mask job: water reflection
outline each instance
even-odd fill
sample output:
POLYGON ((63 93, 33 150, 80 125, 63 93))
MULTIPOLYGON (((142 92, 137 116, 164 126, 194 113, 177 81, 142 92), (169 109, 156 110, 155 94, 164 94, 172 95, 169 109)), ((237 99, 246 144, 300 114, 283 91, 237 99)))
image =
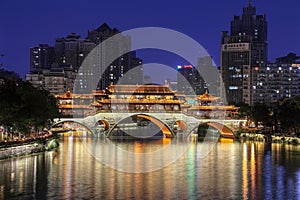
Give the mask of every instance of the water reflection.
POLYGON ((249 198, 256 199, 282 199, 286 198, 291 199, 300 198, 296 188, 299 183, 295 180, 300 166, 299 161, 299 147, 289 145, 275 144, 267 144, 256 142, 258 143, 244 143, 243 146, 242 174, 243 180, 243 197, 249 199, 249 198))
POLYGON ((93 138, 90 142, 86 142, 84 137, 82 141, 84 145, 86 150, 97 160, 102 163, 112 168, 122 172, 135 173, 141 173, 154 171, 162 169, 164 167, 169 165, 174 162, 180 157, 184 154, 191 144, 190 138, 177 137, 172 139, 164 138, 156 140, 140 140, 142 139, 135 140, 131 139, 127 140, 111 140, 107 138, 93 138))
MULTIPOLYGON (((190 148, 175 162, 161 169, 148 173, 124 173, 113 169, 99 162, 87 152, 86 147, 78 137, 64 137, 58 150, 30 156, 5 160, 0 161, 0 199, 111 199, 300 199, 300 150, 298 146, 275 144, 229 142, 225 140, 220 140, 205 158, 201 157, 201 147, 208 144, 195 141, 191 143, 190 148)), ((119 147, 127 148, 131 151, 142 153, 149 151, 155 151, 159 145, 163 145, 163 141, 152 141, 152 144, 140 142, 120 142, 119 147)), ((117 155, 111 156, 112 152, 108 152, 103 148, 98 149, 113 160, 117 155)), ((137 170, 142 165, 146 165, 153 161, 135 163, 137 170)), ((92 139, 86 138, 85 144, 93 143, 92 139)))
POLYGON ((0 191, 0 196, 2 200, 6 197, 13 196, 17 197, 20 196, 27 198, 31 198, 34 193, 37 198, 43 197, 43 193, 40 192, 47 189, 47 179, 44 178, 47 177, 47 173, 51 165, 50 160, 51 162, 51 154, 41 154, 32 156, 20 158, 16 158, 8 160, 0 161, 1 171, 0 186, 1 190, 0 191))

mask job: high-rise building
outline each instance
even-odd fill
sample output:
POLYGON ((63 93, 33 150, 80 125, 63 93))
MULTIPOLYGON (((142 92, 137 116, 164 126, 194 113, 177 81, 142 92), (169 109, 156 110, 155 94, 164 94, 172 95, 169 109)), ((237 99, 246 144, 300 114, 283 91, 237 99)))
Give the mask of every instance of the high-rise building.
POLYGON ((48 89, 52 94, 60 94, 73 89, 74 83, 78 85, 80 89, 85 90, 91 82, 98 82, 98 89, 104 89, 111 84, 118 84, 121 80, 121 84, 143 84, 143 73, 142 60, 136 57, 135 51, 130 51, 131 45, 131 41, 129 36, 123 36, 120 34, 112 41, 102 45, 103 48, 100 54, 99 48, 96 50, 96 46, 116 34, 120 33, 116 28, 112 29, 105 23, 97 29, 88 32, 87 38, 82 39, 80 35, 73 33, 61 38, 57 38, 55 42, 55 47, 52 47, 46 44, 41 44, 38 46, 30 49, 30 70, 30 74, 26 74, 26 80, 30 81, 35 87, 48 89), (104 72, 104 65, 112 56, 117 55, 124 50, 129 53, 121 54, 106 66, 106 70, 104 72), (80 67, 84 64, 86 65, 87 71, 83 72, 80 67), (91 57, 84 62, 87 57, 95 48, 95 50, 91 57), (100 76, 94 76, 96 75, 101 75, 102 79, 98 80, 100 76), (76 74, 79 77, 75 83, 76 74), (127 75, 126 73, 130 71, 127 75))
MULTIPOLYGON (((105 40, 116 34, 120 33, 120 31, 118 29, 114 28, 113 29, 106 24, 108 23, 104 23, 96 29, 89 31, 88 30, 88 34, 87 39, 91 40, 94 43, 98 45, 99 44, 105 40)), ((129 40, 126 42, 130 42, 129 40)))
POLYGON ((90 51, 96 47, 95 43, 87 39, 81 39, 79 35, 75 33, 71 33, 65 38, 57 38, 55 42, 55 49, 56 61, 58 65, 65 64, 63 65, 67 64, 69 65, 76 71, 78 70, 86 56, 90 53, 90 51))
POLYGON ((231 22, 231 29, 230 36, 226 30, 222 33, 221 49, 221 72, 226 92, 227 101, 236 103, 243 102, 247 103, 251 105, 255 102, 256 89, 253 87, 257 81, 257 76, 258 68, 266 65, 268 58, 267 28, 266 14, 260 15, 256 15, 256 9, 252 4, 251 0, 248 1, 248 6, 243 8, 243 12, 241 16, 234 16, 234 18, 231 22))
POLYGON ((173 81, 170 79, 166 79, 165 81, 165 85, 169 87, 171 90, 176 91, 177 91, 177 81, 173 81))
POLYGON ((300 56, 298 56, 294 53, 291 53, 287 54, 288 55, 282 57, 276 58, 276 63, 279 64, 299 64, 300 62, 300 56))
POLYGON ((258 102, 269 104, 274 103, 284 98, 288 98, 295 97, 300 95, 300 64, 299 59, 300 57, 295 54, 290 53, 286 56, 277 58, 275 63, 269 63, 265 66, 257 68, 257 80, 256 85, 253 85, 256 91, 256 95, 255 99, 257 103, 258 102))
POLYGON ((54 67, 46 73, 44 73, 44 84, 45 82, 44 88, 54 95, 62 94, 72 89, 76 73, 74 71, 69 65, 67 65, 63 67, 62 66, 55 68, 54 67))
POLYGON ((36 47, 32 47, 30 50, 30 74, 26 74, 26 80, 30 82, 34 87, 46 89, 53 94, 60 94, 64 93, 68 90, 72 90, 75 78, 76 73, 86 55, 97 45, 85 39, 80 39, 80 36, 74 33, 73 33, 64 38, 58 38, 55 43, 55 47, 52 47, 47 44, 41 44, 36 47))
POLYGON ((85 64, 91 66, 85 68, 84 71, 80 70, 77 77, 76 86, 77 84, 76 90, 80 91, 84 91, 89 88, 93 89, 94 82, 98 82, 97 89, 103 89, 107 88, 110 84, 118 84, 121 80, 121 84, 143 84, 143 75, 142 60, 136 57, 135 51, 131 51, 131 40, 129 36, 125 36, 121 34, 119 30, 115 28, 111 28, 105 23, 96 29, 88 31, 87 39, 96 44, 97 45, 101 43, 101 46, 97 46, 94 52, 90 56, 85 64), (109 63, 110 59, 113 62, 109 63), (100 75, 95 77, 95 74, 100 75), (99 81, 99 77, 101 77, 99 81))
MULTIPOLYGON (((205 91, 209 91, 210 94, 214 96, 221 96, 220 83, 219 69, 216 67, 211 56, 205 56, 198 58, 198 62, 195 68, 197 71, 196 73, 200 75, 196 75, 196 85, 201 88, 199 94, 203 94, 205 91)), ((224 98, 220 100, 224 102, 224 98)))
POLYGON ((194 66, 190 65, 185 65, 183 66, 179 66, 177 67, 178 71, 177 82, 177 89, 179 92, 183 92, 187 95, 199 95, 204 93, 207 88, 206 87, 204 80, 197 69, 194 66))
POLYGON ((41 71, 46 69, 50 69, 52 64, 55 62, 55 54, 54 47, 50 46, 47 44, 38 44, 40 45, 30 48, 30 71, 32 72, 36 72, 41 71))

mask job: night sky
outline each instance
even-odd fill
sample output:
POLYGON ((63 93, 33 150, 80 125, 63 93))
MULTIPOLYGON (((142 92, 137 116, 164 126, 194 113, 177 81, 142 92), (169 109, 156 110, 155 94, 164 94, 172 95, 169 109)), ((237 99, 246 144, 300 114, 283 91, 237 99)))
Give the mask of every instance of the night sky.
MULTIPOLYGON (((73 0, 48 0, 44 1, 38 0, 1 0, 0 7, 1 26, 0 31, 0 54, 3 54, 1 61, 5 69, 18 72, 22 78, 29 72, 29 48, 38 44, 43 43, 54 45, 55 39, 59 37, 63 37, 72 32, 78 33, 83 37, 87 37, 87 31, 98 27, 105 22, 111 27, 115 27, 122 31, 134 28, 151 26, 169 28, 183 33, 198 41, 208 52, 213 58, 216 64, 219 65, 219 54, 221 35, 221 31, 230 29, 230 23, 234 15, 240 15, 242 12, 242 8, 248 4, 247 0, 230 0, 226 1, 216 0, 211 0, 205 1, 199 0, 181 1, 159 0, 143 1, 139 0, 121 1, 109 0, 105 1, 99 0, 89 0, 85 1, 73 0)), ((266 13, 269 27, 268 31, 269 53, 269 60, 273 61, 277 57, 283 56, 290 52, 294 52, 300 55, 300 18, 299 14, 300 0, 280 0, 276 1, 266 0, 253 0, 253 5, 256 6, 258 14, 266 13)), ((163 52, 156 52, 152 51, 146 52, 142 51, 137 53, 144 61, 144 63, 151 62, 161 63, 173 67, 185 63, 175 56, 171 56, 163 52)))

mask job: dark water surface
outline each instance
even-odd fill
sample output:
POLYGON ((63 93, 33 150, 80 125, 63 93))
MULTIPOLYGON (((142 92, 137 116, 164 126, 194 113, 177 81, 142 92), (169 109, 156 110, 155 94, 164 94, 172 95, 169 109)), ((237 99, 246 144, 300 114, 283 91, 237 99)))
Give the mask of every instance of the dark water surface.
MULTIPOLYGON (((101 163, 88 153, 84 144, 79 138, 64 137, 61 141, 59 149, 51 152, 0 161, 0 199, 300 199, 300 146, 249 142, 245 143, 228 140, 222 140, 217 143, 207 156, 201 157, 199 153, 203 143, 194 141, 185 153, 177 160, 171 164, 159 170, 146 173, 127 173, 115 170, 101 163)), ((151 151, 155 151, 161 145, 167 145, 169 141, 156 141, 149 143, 137 141, 118 143, 120 148, 130 149, 132 151, 151 151)), ((136 165, 143 165, 146 163, 132 163, 136 165)))

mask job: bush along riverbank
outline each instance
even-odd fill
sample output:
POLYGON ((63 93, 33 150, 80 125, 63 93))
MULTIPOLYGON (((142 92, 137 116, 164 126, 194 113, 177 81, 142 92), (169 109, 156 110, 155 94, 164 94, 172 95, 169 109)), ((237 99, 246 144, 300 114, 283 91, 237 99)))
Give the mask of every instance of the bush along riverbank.
POLYGON ((276 143, 289 144, 296 145, 300 145, 300 140, 298 137, 284 136, 280 136, 268 135, 253 133, 241 133, 239 136, 239 137, 241 140, 254 141, 269 142, 276 143))
POLYGON ((45 138, 43 139, 39 138, 34 141, 32 141, 25 143, 21 142, 8 145, 3 145, 3 143, 0 147, 0 160, 15 157, 33 154, 51 150, 56 149, 59 145, 58 140, 52 137, 53 138, 45 138))

